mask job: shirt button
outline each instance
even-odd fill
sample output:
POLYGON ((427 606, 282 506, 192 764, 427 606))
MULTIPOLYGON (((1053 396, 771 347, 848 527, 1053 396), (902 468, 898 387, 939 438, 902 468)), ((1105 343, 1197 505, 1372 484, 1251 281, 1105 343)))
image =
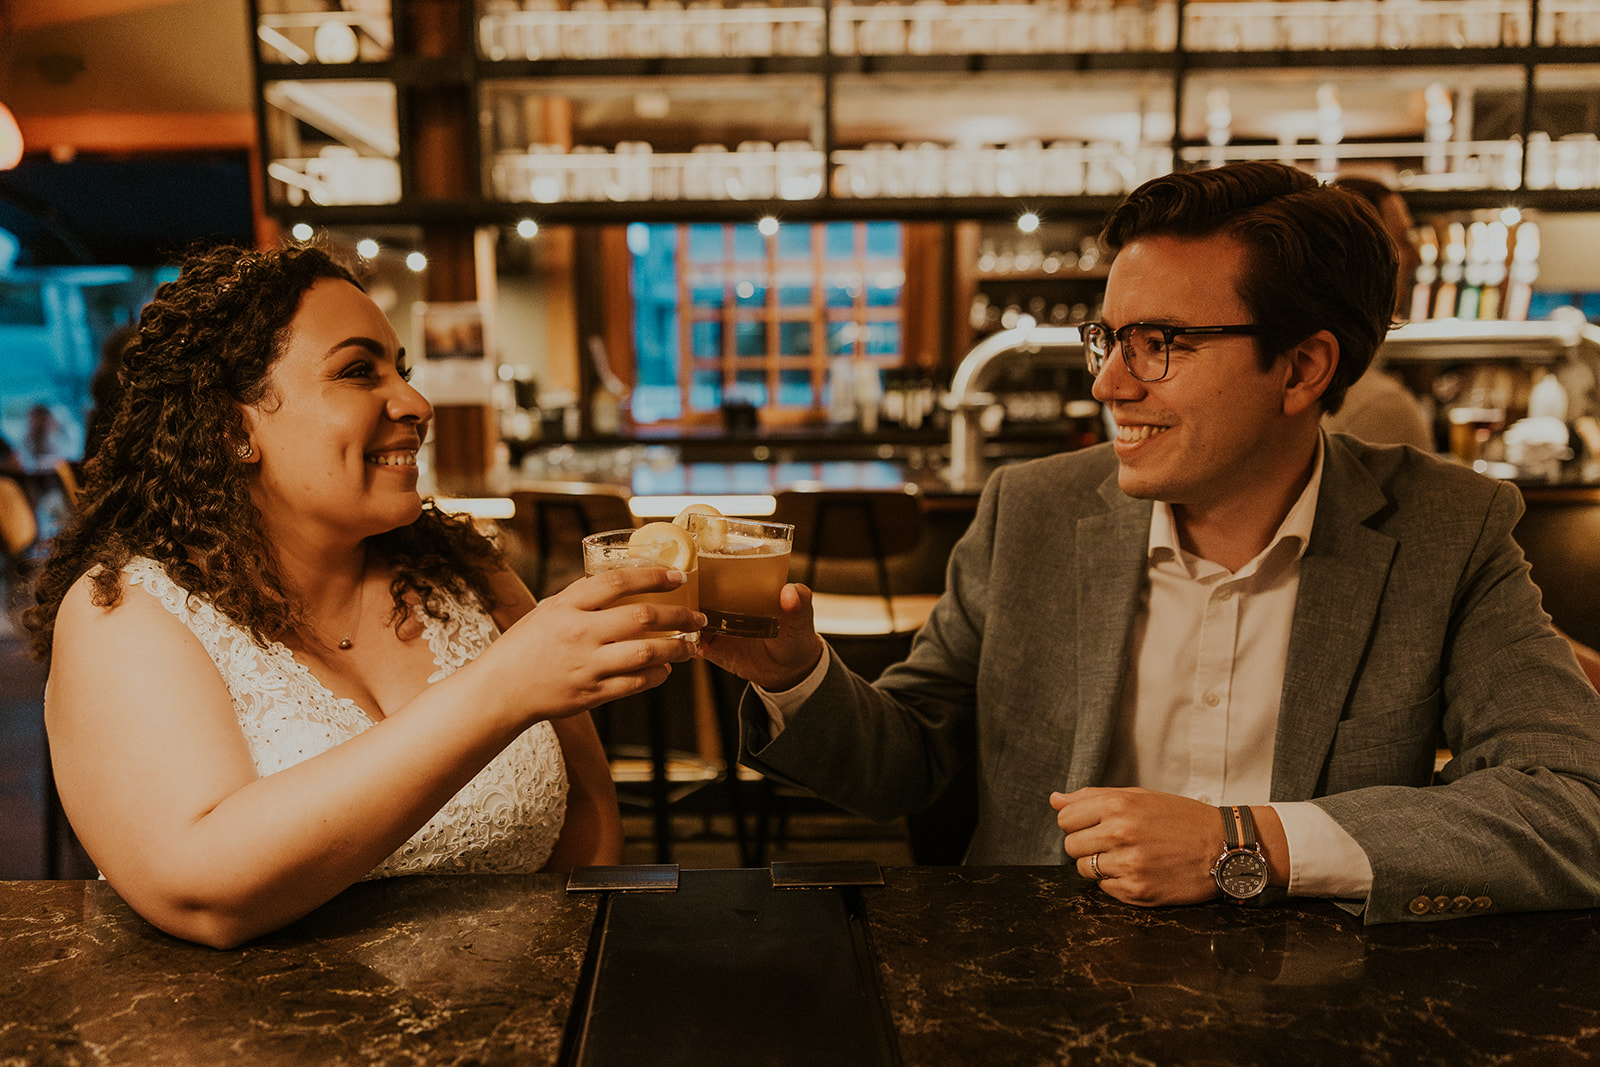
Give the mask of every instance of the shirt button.
POLYGON ((1433 904, 1431 899, 1425 896, 1418 896, 1411 901, 1408 906, 1410 911, 1415 915, 1426 915, 1432 910, 1433 904))
POLYGON ((1218 706, 1220 702, 1220 698, 1218 694, 1214 692, 1208 692, 1203 696, 1203 701, 1206 706, 1214 708, 1218 706))
POLYGON ((1218 591, 1215 598, 1220 601, 1227 601, 1234 595, 1231 589, 1224 588, 1218 591))

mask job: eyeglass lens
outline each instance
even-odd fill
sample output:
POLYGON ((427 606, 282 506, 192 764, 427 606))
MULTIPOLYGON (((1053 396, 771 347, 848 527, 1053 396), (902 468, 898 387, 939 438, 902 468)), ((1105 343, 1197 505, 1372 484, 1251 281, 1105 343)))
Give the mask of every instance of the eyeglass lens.
POLYGON ((1128 370, 1133 377, 1146 381, 1158 380, 1166 374, 1169 342, 1161 329, 1131 323, 1113 333, 1102 324, 1094 323, 1082 328, 1086 354, 1091 373, 1098 375, 1110 357, 1113 346, 1119 347, 1128 370))

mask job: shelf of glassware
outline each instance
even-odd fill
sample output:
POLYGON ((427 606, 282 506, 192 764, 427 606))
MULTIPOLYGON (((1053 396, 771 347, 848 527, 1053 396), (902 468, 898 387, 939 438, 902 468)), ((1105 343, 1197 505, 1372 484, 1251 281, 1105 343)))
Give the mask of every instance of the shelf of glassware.
MULTIPOLYGON (((491 168, 492 195, 503 202, 543 204, 672 201, 794 202, 821 199, 824 182, 824 154, 806 141, 772 142, 741 142, 731 151, 722 145, 702 144, 687 152, 655 152, 646 142, 623 142, 611 149, 595 146, 540 146, 496 152, 491 168)), ((955 146, 928 142, 903 145, 877 144, 834 151, 830 198, 838 201, 999 199, 1120 195, 1147 179, 1172 171, 1170 146, 1141 145, 1130 150, 1116 145, 1032 141, 1005 145, 955 146)))
POLYGON ((305 65, 336 67, 355 62, 377 62, 391 59, 394 53, 394 33, 389 0, 349 0, 330 9, 310 10, 296 0, 256 0, 256 34, 260 60, 264 64, 305 65))
POLYGON ((1180 19, 1186 52, 1460 49, 1600 45, 1600 7, 1588 0, 1468 0, 1255 0, 1201 3, 1040 0, 1030 3, 966 3, 937 0, 834 5, 724 4, 713 0, 574 0, 565 8, 556 0, 484 0, 479 23, 480 53, 489 60, 576 60, 691 57, 805 57, 1051 55, 1127 52, 1169 52, 1177 49, 1180 19))
POLYGON ((268 81, 261 85, 267 147, 267 194, 270 203, 293 208, 397 204, 402 198, 400 143, 395 85, 387 80, 357 79, 301 80, 268 81))

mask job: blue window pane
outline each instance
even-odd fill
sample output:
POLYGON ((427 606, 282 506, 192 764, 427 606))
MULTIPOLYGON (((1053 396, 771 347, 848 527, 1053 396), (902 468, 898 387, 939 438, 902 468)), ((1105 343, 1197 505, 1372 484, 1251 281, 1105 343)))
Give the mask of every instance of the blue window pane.
POLYGON ((630 397, 630 415, 637 423, 653 423, 679 418, 683 415, 681 395, 676 387, 669 387, 641 384, 635 385, 630 397))
POLYGON ((859 330, 854 322, 831 322, 828 328, 828 351, 830 356, 848 355, 853 353, 859 330))
POLYGON ((720 373, 710 370, 696 370, 693 375, 690 393, 690 405, 693 410, 699 412, 713 411, 721 408, 722 386, 720 373))
POLYGON ((741 224, 733 226, 734 246, 734 257, 739 260, 764 260, 766 256, 766 239, 753 224, 741 224))
POLYGON ((866 256, 876 258, 897 258, 901 255, 903 230, 901 225, 897 223, 880 221, 866 223, 866 256))
POLYGON ((825 237, 825 256, 829 259, 849 259, 855 256, 855 236, 853 223, 828 223, 824 225, 825 237))
POLYGON ((883 271, 869 276, 866 287, 865 302, 869 307, 892 307, 898 305, 904 280, 903 275, 893 271, 883 271))
POLYGON ((779 324, 779 355, 809 355, 812 348, 812 330, 810 322, 787 322, 779 324))
POLYGON ((814 395, 811 386, 811 377, 809 372, 801 370, 785 370, 779 374, 778 402, 780 406, 793 407, 807 407, 812 406, 814 395))
POLYGON ((736 354, 740 356, 760 356, 766 354, 766 328, 763 322, 742 321, 735 324, 736 354))
POLYGON ((767 303, 767 287, 763 281, 747 279, 741 279, 734 285, 735 305, 742 308, 761 308, 767 303))
POLYGON ((842 272, 835 272, 827 278, 825 304, 831 308, 849 308, 854 306, 855 298, 859 288, 859 280, 853 276, 842 272))
POLYGON ((690 298, 693 306, 704 308, 719 308, 723 305, 724 289, 720 283, 712 284, 697 284, 690 286, 690 298))
POLYGON ((808 307, 811 301, 812 290, 809 284, 805 285, 781 286, 778 290, 778 303, 780 307, 808 307))
POLYGON ((712 321, 707 322, 697 322, 691 325, 691 341, 693 348, 692 355, 702 358, 709 358, 719 356, 721 351, 722 333, 721 323, 712 321))
POLYGON ((783 258, 796 259, 810 258, 812 251, 812 228, 807 225, 789 225, 780 227, 776 238, 778 245, 778 255, 783 258))
POLYGON ((678 299, 675 262, 676 226, 635 224, 628 228, 629 245, 633 253, 630 281, 634 307, 633 327, 636 365, 636 379, 630 402, 632 418, 641 423, 650 423, 682 417, 679 378, 678 299))
POLYGON ((760 407, 768 402, 768 393, 765 373, 760 371, 741 371, 736 376, 738 398, 760 407))
POLYGON ((724 255, 723 231, 721 225, 709 224, 693 224, 688 227, 688 260, 699 263, 720 262, 724 255))
POLYGON ((865 340, 867 355, 884 356, 898 354, 900 347, 900 325, 896 323, 867 323, 865 340))

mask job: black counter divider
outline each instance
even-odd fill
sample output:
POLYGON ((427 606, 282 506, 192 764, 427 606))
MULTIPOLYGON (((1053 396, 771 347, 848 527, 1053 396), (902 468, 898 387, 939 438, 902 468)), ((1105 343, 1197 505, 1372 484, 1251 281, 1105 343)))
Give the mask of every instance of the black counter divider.
POLYGON ((861 905, 862 887, 775 888, 768 869, 682 870, 677 892, 609 892, 603 897, 574 1004, 561 1063, 567 1067, 745 1064, 760 1065, 895 1065, 901 1062, 891 1022, 878 984, 877 969, 861 905))

